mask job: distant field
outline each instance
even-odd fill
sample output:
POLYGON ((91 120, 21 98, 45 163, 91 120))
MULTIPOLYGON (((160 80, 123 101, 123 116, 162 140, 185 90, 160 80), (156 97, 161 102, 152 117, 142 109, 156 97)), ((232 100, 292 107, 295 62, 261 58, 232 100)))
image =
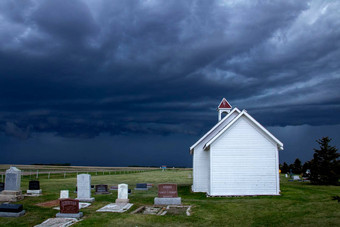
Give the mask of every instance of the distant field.
MULTIPOLYGON (((153 205, 153 200, 157 195, 157 187, 153 187, 148 191, 133 191, 129 198, 134 205, 128 212, 120 214, 116 213, 96 213, 95 211, 106 204, 114 202, 117 196, 116 191, 109 195, 93 195, 97 199, 90 207, 83 209, 84 215, 84 220, 73 226, 303 226, 340 226, 340 204, 330 198, 335 195, 340 195, 340 187, 332 186, 315 186, 301 182, 288 182, 286 178, 281 177, 281 196, 233 197, 211 198, 202 193, 190 193, 190 187, 193 179, 187 176, 192 175, 192 170, 184 169, 167 170, 163 172, 157 168, 157 170, 126 174, 96 175, 92 173, 92 183, 114 185, 122 182, 129 184, 129 188, 133 189, 136 183, 141 183, 145 182, 157 184, 162 183, 177 183, 179 191, 183 204, 193 205, 192 216, 178 215, 169 215, 161 216, 134 214, 129 213, 142 205, 153 205)), ((25 216, 18 218, 0 218, 0 226, 34 226, 55 215, 58 211, 48 208, 39 207, 34 204, 57 199, 59 195, 59 191, 63 189, 69 189, 71 198, 76 198, 75 189, 76 181, 75 177, 51 179, 41 178, 41 185, 44 195, 40 197, 27 197, 21 202, 27 212, 25 216)), ((22 190, 27 190, 29 178, 23 177, 22 190)))
POLYGON ((160 168, 142 167, 110 167, 90 166, 65 166, 45 165, 16 165, 4 164, 0 164, 0 172, 3 173, 11 166, 15 166, 24 172, 34 171, 33 172, 37 170, 46 172, 55 171, 84 171, 82 172, 91 171, 105 171, 126 170, 143 170, 158 169, 160 168))

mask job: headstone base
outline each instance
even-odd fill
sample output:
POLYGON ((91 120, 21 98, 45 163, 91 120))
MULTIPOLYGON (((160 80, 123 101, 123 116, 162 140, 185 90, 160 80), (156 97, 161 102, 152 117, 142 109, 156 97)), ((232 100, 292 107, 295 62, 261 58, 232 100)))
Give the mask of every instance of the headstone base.
POLYGON ((105 194, 112 194, 109 192, 95 192, 96 195, 105 194))
POLYGON ((125 204, 129 203, 129 199, 116 199, 115 203, 120 204, 125 204))
POLYGON ((76 219, 83 217, 83 212, 75 213, 60 213, 60 212, 56 214, 56 217, 59 218, 78 218, 76 219))
POLYGON ((20 211, 22 212, 0 212, 0 217, 19 217, 24 215, 25 214, 25 210, 20 211))
POLYGON ((81 202, 94 202, 95 200, 95 198, 76 198, 76 200, 79 200, 81 202))
POLYGON ((1 192, 0 197, 0 202, 16 202, 23 199, 25 197, 23 196, 21 191, 13 191, 9 190, 5 190, 1 192))
POLYGON ((27 194, 41 195, 42 193, 42 189, 38 190, 27 190, 27 194))
POLYGON ((163 198, 155 197, 154 200, 154 204, 157 205, 180 205, 181 203, 181 197, 169 198, 163 198))

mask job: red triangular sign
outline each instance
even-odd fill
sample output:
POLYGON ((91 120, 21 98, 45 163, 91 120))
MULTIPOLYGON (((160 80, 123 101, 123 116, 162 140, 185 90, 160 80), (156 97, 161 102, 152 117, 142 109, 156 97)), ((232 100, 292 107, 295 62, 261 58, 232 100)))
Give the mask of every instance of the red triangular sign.
POLYGON ((233 108, 231 106, 225 98, 223 98, 218 108, 220 109, 223 108, 221 109, 226 108, 233 108))

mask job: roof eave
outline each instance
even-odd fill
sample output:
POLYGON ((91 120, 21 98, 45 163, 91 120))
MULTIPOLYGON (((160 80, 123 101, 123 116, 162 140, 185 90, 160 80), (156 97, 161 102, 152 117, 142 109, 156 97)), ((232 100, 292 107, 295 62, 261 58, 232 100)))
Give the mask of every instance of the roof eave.
POLYGON ((231 112, 226 115, 223 119, 213 126, 213 128, 211 129, 203 136, 194 144, 190 147, 190 151, 194 149, 202 140, 206 137, 216 128, 221 124, 227 119, 236 111, 240 114, 241 112, 236 106, 231 112))

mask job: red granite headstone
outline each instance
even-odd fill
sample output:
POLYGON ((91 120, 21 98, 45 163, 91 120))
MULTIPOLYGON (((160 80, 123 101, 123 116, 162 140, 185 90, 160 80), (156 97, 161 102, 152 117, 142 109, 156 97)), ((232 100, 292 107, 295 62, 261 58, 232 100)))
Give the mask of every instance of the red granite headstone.
POLYGON ((158 197, 161 198, 174 198, 178 197, 177 188, 177 184, 159 184, 158 187, 158 197))
POLYGON ((60 199, 60 213, 79 213, 79 200, 69 199, 60 199))

